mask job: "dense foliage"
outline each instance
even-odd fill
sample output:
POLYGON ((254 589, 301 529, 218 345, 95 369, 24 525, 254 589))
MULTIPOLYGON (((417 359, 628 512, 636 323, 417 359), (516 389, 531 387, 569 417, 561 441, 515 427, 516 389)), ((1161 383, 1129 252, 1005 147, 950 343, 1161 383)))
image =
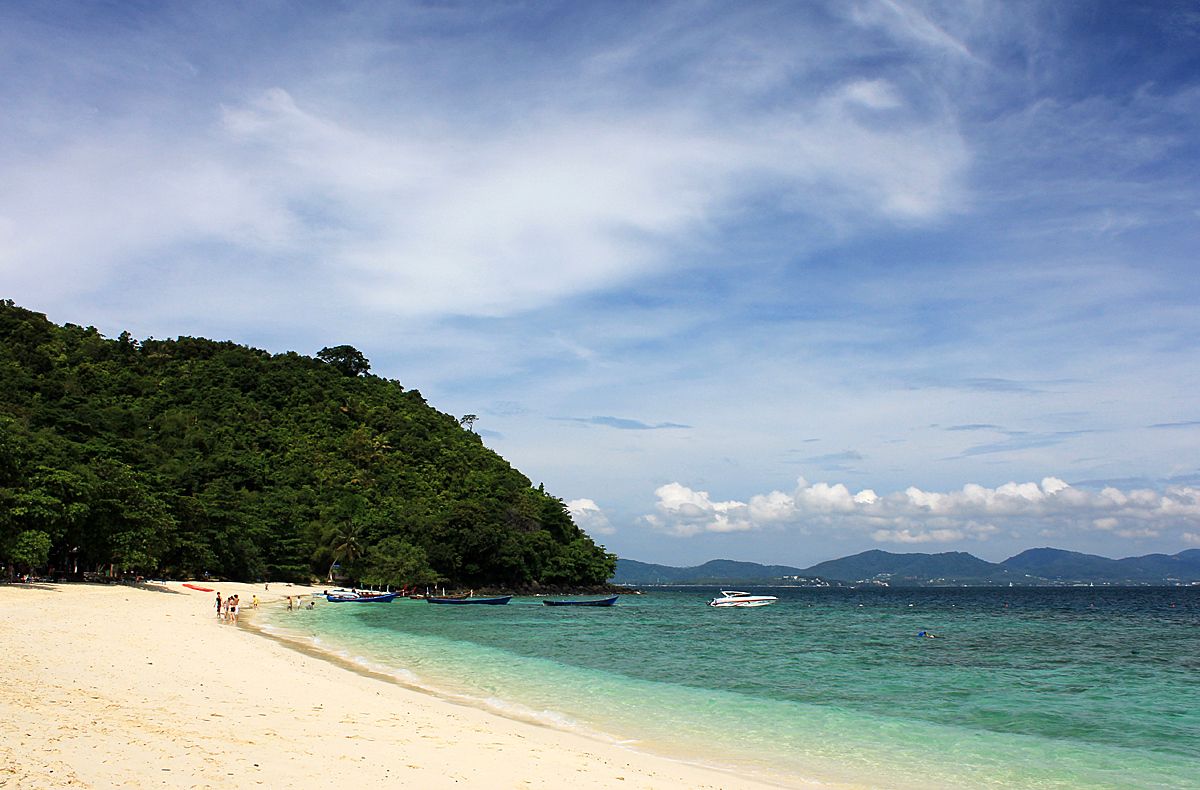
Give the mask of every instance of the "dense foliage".
POLYGON ((349 345, 323 349, 315 359, 292 352, 275 355, 229 342, 183 337, 172 340, 105 339, 94 327, 59 326, 8 301, 0 303, 0 560, 18 569, 54 567, 56 575, 93 570, 252 579, 299 580, 341 572, 366 583, 400 585, 442 582, 466 586, 587 585, 604 583, 616 561, 577 527, 564 506, 483 445, 478 436, 398 382, 368 375, 368 361, 349 345))

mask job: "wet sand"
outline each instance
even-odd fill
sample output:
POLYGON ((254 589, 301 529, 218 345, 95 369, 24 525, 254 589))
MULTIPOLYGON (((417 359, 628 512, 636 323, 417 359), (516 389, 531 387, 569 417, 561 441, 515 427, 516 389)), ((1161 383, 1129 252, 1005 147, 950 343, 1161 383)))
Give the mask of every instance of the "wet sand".
MULTIPOLYGON (((777 785, 649 755, 449 702, 299 651, 247 628, 229 625, 215 616, 215 592, 194 591, 174 582, 163 585, 0 585, 4 678, 0 686, 0 788, 269 788, 309 790, 315 786, 446 788, 605 788, 763 790, 777 785)), ((244 618, 253 618, 249 603, 256 594, 262 607, 286 606, 285 596, 320 591, 280 585, 194 584, 241 596, 244 618)))

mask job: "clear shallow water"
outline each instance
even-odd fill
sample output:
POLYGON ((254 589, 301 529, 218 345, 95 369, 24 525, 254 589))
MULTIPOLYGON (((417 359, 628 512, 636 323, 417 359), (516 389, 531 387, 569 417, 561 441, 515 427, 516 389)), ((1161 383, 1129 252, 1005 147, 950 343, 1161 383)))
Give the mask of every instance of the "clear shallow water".
POLYGON ((521 717, 629 743, 638 749, 717 764, 778 780, 806 779, 862 788, 1200 788, 1200 588, 1139 588, 852 590, 773 588, 780 603, 759 609, 714 609, 704 605, 716 590, 678 588, 622 598, 614 608, 553 608, 534 598, 516 598, 508 606, 434 606, 415 600, 376 605, 319 604, 313 611, 266 613, 268 627, 421 688, 521 717))

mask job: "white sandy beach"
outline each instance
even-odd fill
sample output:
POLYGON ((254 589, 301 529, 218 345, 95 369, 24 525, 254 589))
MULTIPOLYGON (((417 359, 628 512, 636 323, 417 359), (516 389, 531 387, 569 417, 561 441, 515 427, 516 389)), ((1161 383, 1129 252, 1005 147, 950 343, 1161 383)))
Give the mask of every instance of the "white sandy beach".
MULTIPOLYGON (((609 788, 762 790, 775 785, 650 755, 466 707, 351 670, 215 618, 214 593, 193 591, 173 582, 156 588, 90 585, 0 585, 0 612, 4 618, 3 682, 0 686, 0 788, 296 788, 330 787, 497 788, 609 788)), ((285 595, 310 590, 277 586, 196 583, 240 596, 246 618, 255 594, 263 607, 284 605, 285 595)))

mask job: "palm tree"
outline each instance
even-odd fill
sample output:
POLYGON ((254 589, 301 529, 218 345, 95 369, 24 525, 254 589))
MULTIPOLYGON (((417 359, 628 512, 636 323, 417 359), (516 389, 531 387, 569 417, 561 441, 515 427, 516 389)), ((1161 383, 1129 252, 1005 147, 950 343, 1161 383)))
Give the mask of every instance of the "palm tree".
POLYGON ((328 545, 334 554, 328 573, 328 581, 333 582, 333 571, 342 557, 346 558, 349 565, 364 554, 364 547, 362 541, 362 527, 358 524, 347 521, 340 525, 330 533, 328 545))

